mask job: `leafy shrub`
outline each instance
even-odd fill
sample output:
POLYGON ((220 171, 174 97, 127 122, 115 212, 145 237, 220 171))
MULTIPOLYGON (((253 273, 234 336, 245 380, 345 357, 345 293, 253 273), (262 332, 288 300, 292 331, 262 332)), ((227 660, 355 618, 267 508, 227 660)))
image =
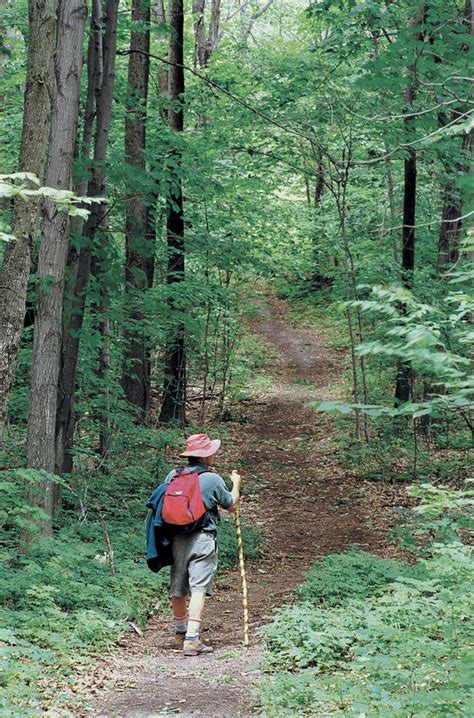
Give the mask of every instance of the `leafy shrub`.
POLYGON ((345 605, 353 598, 370 596, 382 589, 401 575, 415 570, 389 559, 380 559, 370 554, 353 550, 343 554, 328 555, 316 562, 308 574, 304 583, 299 590, 299 594, 304 600, 316 605, 321 604, 328 606, 340 606, 345 605))
POLYGON ((285 670, 289 671, 310 666, 333 666, 354 641, 353 633, 357 626, 355 619, 359 617, 346 608, 336 609, 330 614, 321 609, 316 609, 311 603, 303 603, 280 611, 265 633, 265 642, 266 652, 263 663, 264 670, 285 670))
POLYGON ((108 528, 115 555, 115 575, 111 574, 110 567, 104 560, 104 544, 100 526, 92 521, 86 527, 79 525, 61 529, 54 539, 33 543, 28 557, 9 551, 0 565, 0 649, 3 701, 0 705, 0 715, 19 715, 18 703, 24 716, 42 714, 49 697, 38 688, 41 680, 69 672, 73 664, 101 651, 115 641, 131 619, 143 624, 155 600, 167 596, 167 571, 156 576, 147 571, 143 556, 143 520, 129 519, 127 527, 108 522, 108 528))
MULTIPOLYGON (((473 577, 472 549, 451 534, 448 541, 431 543, 429 556, 420 560, 416 566, 355 553, 330 556, 315 565, 301 590, 302 604, 281 609, 265 632, 264 670, 272 674, 257 690, 262 716, 318 716, 388 718, 415 716, 422 718, 469 715, 469 701, 472 697, 471 666, 467 648, 472 638, 469 617, 472 613, 473 577)), ((425 498, 425 504, 417 508, 418 516, 426 514, 435 522, 441 506, 457 513, 467 504, 464 499, 438 487, 433 492, 426 487, 414 489, 425 498)))

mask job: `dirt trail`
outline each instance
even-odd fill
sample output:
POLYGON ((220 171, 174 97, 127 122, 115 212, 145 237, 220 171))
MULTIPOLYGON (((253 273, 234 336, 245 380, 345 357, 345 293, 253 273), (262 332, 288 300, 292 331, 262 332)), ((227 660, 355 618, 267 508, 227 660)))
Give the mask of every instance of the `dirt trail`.
POLYGON ((171 640, 172 623, 169 617, 160 616, 151 620, 143 637, 127 633, 120 648, 97 671, 97 684, 110 686, 96 691, 86 710, 77 714, 89 718, 156 718, 167 715, 204 716, 208 718, 258 716, 251 700, 252 687, 259 678, 258 662, 261 654, 258 627, 268 621, 274 608, 292 600, 296 588, 314 559, 323 553, 344 551, 351 543, 381 555, 392 553, 384 538, 388 528, 394 521, 393 507, 404 502, 402 488, 362 482, 344 473, 338 462, 338 450, 333 448, 333 420, 304 407, 309 399, 336 399, 335 385, 343 371, 342 354, 327 347, 322 330, 295 328, 285 320, 285 303, 273 299, 263 317, 254 324, 255 335, 268 343, 274 357, 273 384, 262 399, 246 411, 250 422, 246 424, 229 424, 230 436, 218 462, 224 476, 233 468, 239 468, 246 484, 241 511, 245 522, 256 527, 266 537, 262 560, 248 566, 251 631, 251 646, 246 650, 242 646, 240 579, 237 571, 219 577, 215 594, 207 604, 205 640, 215 646, 216 652, 211 656, 184 659, 171 640))

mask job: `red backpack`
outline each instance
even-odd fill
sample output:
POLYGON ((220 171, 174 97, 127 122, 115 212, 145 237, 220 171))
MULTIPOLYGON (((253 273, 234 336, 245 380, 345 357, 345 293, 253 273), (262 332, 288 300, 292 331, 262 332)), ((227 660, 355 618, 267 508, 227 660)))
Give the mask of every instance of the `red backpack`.
POLYGON ((199 480, 199 474, 207 470, 203 468, 192 468, 187 467, 177 469, 176 473, 167 486, 163 498, 161 516, 164 523, 173 528, 175 533, 190 533, 199 530, 208 523, 210 517, 202 499, 199 480))

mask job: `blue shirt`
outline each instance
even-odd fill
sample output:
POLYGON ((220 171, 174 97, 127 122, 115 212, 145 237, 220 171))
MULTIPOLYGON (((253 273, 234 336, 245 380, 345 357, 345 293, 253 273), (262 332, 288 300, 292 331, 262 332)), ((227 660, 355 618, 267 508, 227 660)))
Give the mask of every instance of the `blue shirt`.
MULTIPOLYGON (((207 511, 215 510, 220 507, 226 509, 232 508, 233 500, 231 493, 227 489, 223 479, 220 475, 211 471, 205 471, 199 475, 199 479, 201 496, 207 511)), ((213 513, 208 523, 205 527, 206 530, 213 531, 217 531, 218 514, 213 513)), ((166 476, 165 483, 169 483, 176 473, 176 468, 166 476)), ((190 464, 188 468, 202 467, 206 465, 200 464, 190 464)))

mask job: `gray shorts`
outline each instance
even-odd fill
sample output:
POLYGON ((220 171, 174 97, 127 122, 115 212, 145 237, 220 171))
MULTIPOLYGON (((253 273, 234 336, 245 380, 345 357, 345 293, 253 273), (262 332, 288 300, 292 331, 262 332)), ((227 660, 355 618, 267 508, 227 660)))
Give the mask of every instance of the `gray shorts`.
POLYGON ((214 575, 217 567, 217 544, 216 537, 213 533, 200 532, 189 535, 176 535, 173 540, 173 563, 171 567, 171 580, 170 591, 172 596, 183 597, 193 592, 206 593, 209 597, 212 593, 212 587, 214 575))

